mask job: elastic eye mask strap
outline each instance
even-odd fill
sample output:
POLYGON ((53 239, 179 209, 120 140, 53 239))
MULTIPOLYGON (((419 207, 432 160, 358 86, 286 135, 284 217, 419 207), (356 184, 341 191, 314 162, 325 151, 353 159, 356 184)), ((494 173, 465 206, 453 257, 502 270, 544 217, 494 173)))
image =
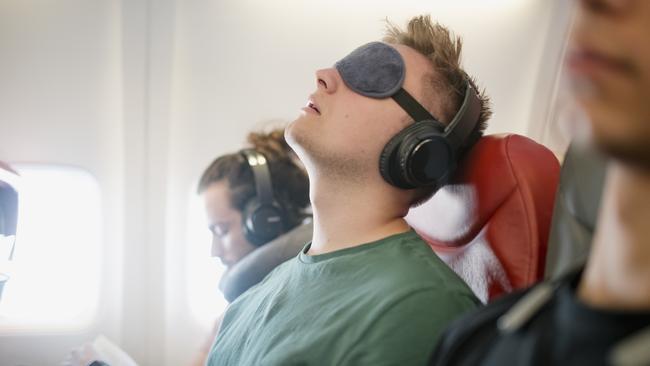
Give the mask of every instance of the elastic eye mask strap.
POLYGON ((415 121, 434 120, 439 121, 434 117, 420 104, 405 90, 401 87, 396 93, 391 96, 415 121))

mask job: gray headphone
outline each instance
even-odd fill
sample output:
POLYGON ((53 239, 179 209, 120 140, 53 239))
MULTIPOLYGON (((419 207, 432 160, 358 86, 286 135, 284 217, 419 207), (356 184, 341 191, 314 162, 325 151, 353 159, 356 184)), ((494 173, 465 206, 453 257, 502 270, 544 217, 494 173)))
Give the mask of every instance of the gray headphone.
POLYGON ((270 171, 266 157, 261 153, 254 149, 245 149, 240 152, 250 167, 253 173, 256 189, 256 195, 247 201, 242 212, 242 224, 244 234, 248 241, 257 246, 260 246, 276 238, 287 230, 287 221, 285 211, 282 206, 274 198, 270 171))

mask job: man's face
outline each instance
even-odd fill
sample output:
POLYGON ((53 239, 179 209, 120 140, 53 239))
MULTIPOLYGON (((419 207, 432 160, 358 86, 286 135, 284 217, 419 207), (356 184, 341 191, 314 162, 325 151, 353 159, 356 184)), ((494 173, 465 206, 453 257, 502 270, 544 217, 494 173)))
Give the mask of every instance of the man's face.
POLYGON ((590 118, 594 137, 599 146, 615 157, 650 168, 650 0, 582 0, 580 3, 568 60, 568 66, 572 77, 574 93, 590 118))
MULTIPOLYGON (((316 71, 317 90, 309 97, 308 105, 302 109, 300 116, 287 127, 287 139, 292 146, 307 165, 311 164, 347 173, 354 172, 356 177, 364 177, 370 174, 381 179, 378 168, 379 156, 386 142, 412 121, 405 111, 391 98, 375 99, 358 94, 347 87, 336 67, 316 71)), ((432 72, 432 66, 426 58, 411 48, 400 45, 394 45, 405 61, 406 75, 403 88, 417 100, 423 103, 423 76, 432 72)))
POLYGON ((211 252, 212 256, 219 258, 226 267, 230 267, 238 262, 251 252, 257 248, 248 241, 243 233, 242 216, 241 212, 232 207, 231 203, 230 190, 226 181, 219 181, 209 185, 203 194, 204 202, 209 223, 209 228, 212 234, 212 243, 211 252))

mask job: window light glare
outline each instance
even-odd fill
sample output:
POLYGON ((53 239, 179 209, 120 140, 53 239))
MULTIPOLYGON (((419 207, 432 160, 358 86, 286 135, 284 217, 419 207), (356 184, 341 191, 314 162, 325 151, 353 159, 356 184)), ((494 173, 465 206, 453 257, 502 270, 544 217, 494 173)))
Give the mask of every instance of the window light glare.
POLYGON ((228 304, 218 288, 219 281, 226 269, 218 259, 211 257, 210 247, 211 243, 211 234, 208 229, 202 199, 192 191, 189 202, 187 232, 187 281, 189 309, 195 320, 200 324, 205 325, 207 329, 212 326, 214 319, 224 311, 228 304))
POLYGON ((0 334, 12 330, 75 329, 88 325, 94 316, 99 298, 101 227, 100 191, 96 180, 89 174, 79 169, 67 167, 25 164, 14 164, 21 176, 21 194, 19 200, 19 215, 14 257, 11 262, 1 262, 8 270, 11 279, 6 283, 0 307, 0 334))

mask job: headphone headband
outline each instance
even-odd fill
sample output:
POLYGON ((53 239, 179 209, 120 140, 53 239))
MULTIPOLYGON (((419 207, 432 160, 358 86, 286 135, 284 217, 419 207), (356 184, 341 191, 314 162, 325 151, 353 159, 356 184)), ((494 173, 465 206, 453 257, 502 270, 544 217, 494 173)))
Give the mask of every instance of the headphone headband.
POLYGON ((246 160, 253 173, 256 187, 256 196, 248 200, 242 212, 242 221, 244 234, 249 241, 255 245, 262 245, 282 234, 286 229, 286 218, 281 205, 274 200, 271 175, 268 161, 264 155, 255 149, 245 149, 240 152, 246 160))
MULTIPOLYGON (((445 127, 443 136, 449 141, 450 145, 455 152, 461 150, 463 144, 469 136, 477 123, 480 115, 481 107, 481 102, 476 92, 467 78, 464 97, 461 106, 450 123, 445 127)), ((425 121, 434 121, 443 125, 438 119, 433 116, 404 89, 400 88, 392 97, 414 120, 417 123, 425 121)))
POLYGON ((405 90, 401 89, 391 97, 414 119, 414 123, 406 127, 391 139, 384 148, 380 157, 380 171, 386 182, 403 189, 409 189, 428 186, 440 187, 447 183, 454 171, 464 149, 475 142, 475 137, 479 137, 480 133, 473 134, 479 121, 481 110, 481 101, 470 80, 466 78, 466 88, 462 104, 458 111, 448 125, 444 125, 435 118, 410 95, 405 90))
POLYGON ((472 86, 468 78, 466 84, 466 89, 463 101, 459 110, 450 123, 446 126, 444 135, 449 141, 452 147, 455 151, 459 151, 474 129, 479 120, 481 109, 481 101, 477 93, 472 86))
POLYGON ((261 204, 271 204, 273 201, 273 194, 272 183, 268 161, 263 154, 254 149, 243 149, 241 152, 253 172, 256 188, 256 192, 258 200, 261 204))

